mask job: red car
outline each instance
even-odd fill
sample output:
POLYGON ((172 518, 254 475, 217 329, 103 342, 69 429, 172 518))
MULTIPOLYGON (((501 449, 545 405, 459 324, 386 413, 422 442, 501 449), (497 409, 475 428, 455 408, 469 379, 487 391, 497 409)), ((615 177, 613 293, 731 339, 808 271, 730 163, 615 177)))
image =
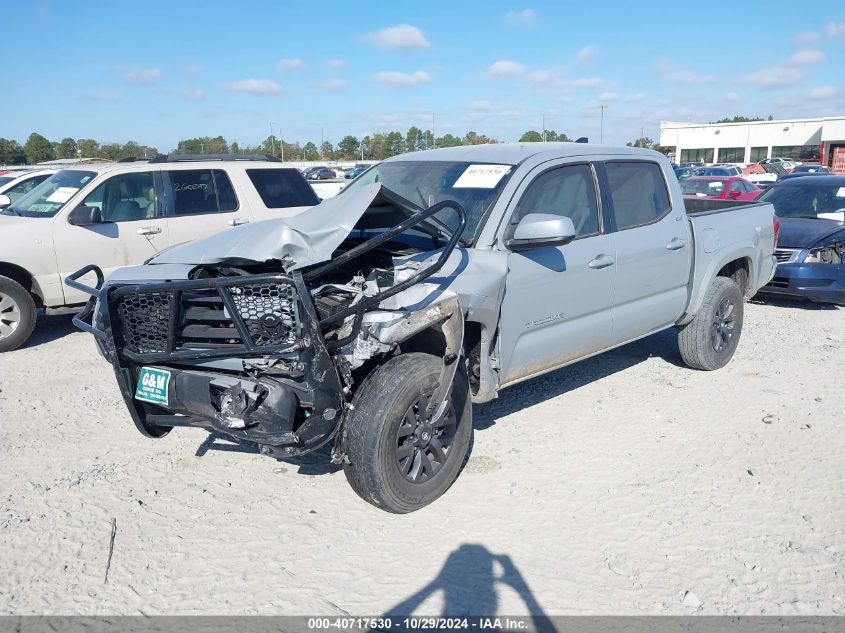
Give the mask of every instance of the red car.
POLYGON ((695 176, 680 181, 682 192, 685 196, 715 199, 753 200, 764 191, 742 177, 725 177, 695 176))

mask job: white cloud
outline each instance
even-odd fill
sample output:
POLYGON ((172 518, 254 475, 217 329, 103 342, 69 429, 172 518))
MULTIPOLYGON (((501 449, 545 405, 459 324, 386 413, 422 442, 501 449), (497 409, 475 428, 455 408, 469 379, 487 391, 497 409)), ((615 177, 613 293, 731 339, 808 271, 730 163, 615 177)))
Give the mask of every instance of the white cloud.
POLYGON ((597 100, 604 103, 615 101, 619 98, 619 95, 615 92, 610 91, 606 91, 598 95, 597 100))
POLYGON ((805 31, 800 32, 796 38, 799 43, 803 45, 811 45, 815 43, 820 39, 820 35, 814 31, 805 30, 805 31))
POLYGON ((523 73, 527 70, 523 65, 511 60, 499 60, 492 64, 487 70, 487 74, 494 77, 512 77, 523 73))
POLYGON ((713 75, 703 74, 698 74, 688 69, 677 67, 668 60, 663 59, 657 61, 656 66, 663 79, 668 82, 691 85, 712 83, 717 80, 713 75))
POLYGON ((226 91, 231 92, 245 93, 262 96, 277 95, 283 94, 283 89, 279 84, 273 81, 265 79, 246 79, 232 82, 228 82, 221 84, 221 88, 226 91))
POLYGON ((804 71, 797 68, 785 66, 774 66, 760 69, 744 76, 741 81, 766 88, 784 87, 794 85, 804 77, 804 71))
POLYGON ((386 85, 399 86, 417 86, 430 80, 430 76, 424 70, 418 70, 412 73, 407 73, 391 71, 385 71, 376 73, 373 77, 375 81, 386 85))
POLYGON ((183 76, 186 80, 190 82, 194 81, 203 73, 204 69, 200 66, 196 64, 190 63, 185 63, 180 66, 180 71, 183 76))
POLYGON ((430 43, 419 28, 408 24, 402 24, 389 27, 364 34, 361 39, 365 42, 385 50, 397 50, 424 49, 430 47, 430 43))
POLYGON ((329 78, 320 85, 324 90, 338 91, 346 89, 348 84, 346 80, 341 78, 329 78))
POLYGON ((828 85, 821 85, 809 92, 809 97, 815 99, 827 99, 835 97, 839 94, 839 89, 834 86, 828 85))
POLYGON ((303 59, 297 57, 295 58, 282 58, 278 60, 277 65, 277 69, 283 72, 287 71, 300 69, 304 67, 305 63, 303 59))
POLYGON ((328 69, 340 69, 345 68, 346 64, 345 60, 339 59, 330 59, 325 62, 324 66, 328 69))
POLYGON ((832 38, 845 37, 845 22, 838 23, 831 21, 826 24, 825 29, 825 33, 828 37, 832 38))
POLYGON ((205 91, 197 89, 191 90, 185 90, 180 92, 178 96, 182 99, 188 101, 195 102, 199 102, 205 100, 205 91))
POLYGON ((111 92, 95 92, 95 93, 86 94, 86 98, 95 101, 113 103, 119 102, 121 100, 121 96, 117 93, 111 92))
POLYGON ((735 92, 729 92, 725 94, 725 98, 727 101, 736 102, 740 100, 740 96, 735 92))
POLYGON ((126 70, 125 74, 125 78, 128 83, 136 85, 148 85, 154 83, 161 75, 160 69, 152 67, 150 68, 131 68, 126 70))
POLYGON ((790 57, 790 63, 799 64, 803 65, 819 63, 825 59, 825 55, 822 51, 809 49, 799 51, 790 57))
POLYGON ((576 63, 583 65, 587 64, 594 60, 599 53, 599 47, 595 45, 588 45, 579 50, 576 55, 576 63))
POLYGON ((538 17, 537 12, 532 9, 525 9, 521 11, 510 11, 506 13, 504 18, 505 24, 509 26, 526 27, 532 27, 537 23, 538 17))

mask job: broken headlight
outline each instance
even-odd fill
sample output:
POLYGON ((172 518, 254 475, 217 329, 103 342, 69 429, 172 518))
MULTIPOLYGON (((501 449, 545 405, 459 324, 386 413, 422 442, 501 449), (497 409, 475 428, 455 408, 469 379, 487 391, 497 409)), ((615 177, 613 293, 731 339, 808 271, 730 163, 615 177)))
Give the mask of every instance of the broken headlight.
POLYGON ((813 263, 842 264, 845 257, 845 241, 828 246, 815 249, 811 249, 805 257, 804 263, 813 263))

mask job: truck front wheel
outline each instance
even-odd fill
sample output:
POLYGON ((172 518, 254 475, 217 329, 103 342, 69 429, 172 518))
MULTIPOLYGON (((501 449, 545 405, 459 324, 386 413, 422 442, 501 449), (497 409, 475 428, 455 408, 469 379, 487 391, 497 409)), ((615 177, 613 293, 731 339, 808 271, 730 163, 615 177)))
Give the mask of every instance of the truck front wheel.
POLYGON ((732 279, 725 277, 716 277, 708 289, 699 312, 691 322, 680 327, 678 333, 679 349, 684 362, 690 367, 702 370, 714 370, 725 366, 733 356, 738 344, 742 328, 744 309, 744 296, 738 284, 732 279))
POLYGON ((440 358, 425 353, 409 353, 394 357, 370 373, 358 390, 353 401, 354 407, 345 423, 344 446, 348 462, 344 464, 344 471, 351 486, 363 499, 384 510, 395 513, 408 513, 419 509, 439 498, 456 480, 467 453, 472 432, 471 404, 466 372, 459 369, 453 383, 450 406, 441 418, 431 423, 424 414, 442 365, 440 358))
POLYGON ((32 297, 27 290, 14 280, 0 275, 0 353, 15 350, 28 340, 34 328, 36 320, 36 308, 32 297))

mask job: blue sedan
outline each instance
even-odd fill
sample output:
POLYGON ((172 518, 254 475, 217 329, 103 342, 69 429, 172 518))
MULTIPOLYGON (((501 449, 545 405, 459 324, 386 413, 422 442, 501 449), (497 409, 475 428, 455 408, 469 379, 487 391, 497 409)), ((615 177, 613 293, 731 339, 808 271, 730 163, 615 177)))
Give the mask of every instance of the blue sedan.
POLYGON ((775 274, 770 283, 759 290, 763 294, 808 299, 812 301, 845 305, 845 176, 819 175, 793 178, 774 185, 759 197, 758 201, 772 203, 780 220, 780 230, 776 252, 778 263, 775 274))

